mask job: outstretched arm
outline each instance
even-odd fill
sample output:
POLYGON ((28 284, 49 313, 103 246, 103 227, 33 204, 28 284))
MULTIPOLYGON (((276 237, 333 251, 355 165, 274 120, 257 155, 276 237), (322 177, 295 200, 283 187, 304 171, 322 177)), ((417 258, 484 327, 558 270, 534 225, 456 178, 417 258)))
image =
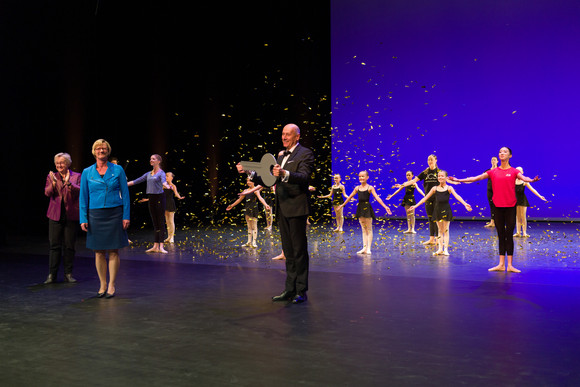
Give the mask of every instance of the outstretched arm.
POLYGON ((185 198, 181 196, 178 192, 175 184, 173 184, 172 183, 171 188, 174 193, 174 196, 181 200, 182 199, 183 199, 185 198))
POLYGON ((418 177, 414 177, 413 179, 406 182, 402 184, 397 184, 394 186, 398 188, 399 186, 406 187, 416 183, 420 180, 419 179, 418 177))
POLYGON ((522 173, 518 173, 517 178, 527 183, 535 182, 540 180, 540 177, 536 175, 533 179, 525 176, 522 173))
POLYGON ((244 198, 244 196, 240 196, 237 200, 226 208, 227 211, 231 210, 234 207, 240 203, 244 198))
POLYGON ((258 198, 258 199, 264 206, 268 211, 270 208, 270 206, 269 206, 261 195, 259 191, 257 192, 255 192, 255 194, 258 198))
POLYGON ((459 182, 473 182, 483 180, 489 178, 489 176, 487 173, 483 173, 479 175, 466 178, 458 178, 451 176, 448 177, 448 181, 459 182))
POLYGON ((346 198, 345 202, 340 205, 339 207, 340 209, 344 208, 344 207, 352 198, 358 191, 358 186, 357 186, 350 195, 346 198))
POLYGON ((418 192, 423 196, 425 196, 425 194, 417 184, 415 184, 415 187, 418 192))
POLYGON ((375 190, 374 187, 370 187, 371 192, 375 198, 385 209, 388 214, 391 215, 392 213, 390 209, 382 200, 378 195, 375 190))
POLYGON ((542 200, 545 201, 547 201, 547 199, 543 196, 538 193, 531 185, 530 183, 525 183, 526 186, 538 197, 542 200))
POLYGON ((423 203, 435 193, 436 187, 433 187, 420 201, 413 206, 410 207, 409 210, 413 210, 423 203))
POLYGON ((393 193, 387 196, 387 200, 391 200, 390 199, 404 188, 402 185, 400 185, 397 190, 393 193))
POLYGON ((450 187, 448 188, 453 195, 457 200, 463 204, 468 211, 472 211, 472 207, 462 199, 462 197, 458 194, 456 192, 452 187, 450 187))
POLYGON ((331 189, 330 187, 330 191, 328 195, 319 195, 318 198, 331 198, 333 193, 332 187, 331 189))

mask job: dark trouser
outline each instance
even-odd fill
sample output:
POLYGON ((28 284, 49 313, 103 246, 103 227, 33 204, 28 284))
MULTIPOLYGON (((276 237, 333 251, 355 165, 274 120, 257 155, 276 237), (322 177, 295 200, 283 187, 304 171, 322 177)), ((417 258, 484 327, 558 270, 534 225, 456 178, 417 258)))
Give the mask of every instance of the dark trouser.
POLYGON ((165 236, 165 194, 148 194, 149 201, 148 202, 148 206, 151 218, 153 223, 154 233, 154 243, 163 243, 165 236))
POLYGON ((287 218, 283 216, 279 216, 278 224, 280 229, 283 251, 286 258, 286 274, 285 291, 295 293, 302 293, 308 291, 309 260, 307 236, 306 237, 307 216, 287 218))
POLYGON ((75 254, 75 245, 77 230, 79 224, 78 221, 72 221, 64 219, 59 222, 49 219, 49 273, 56 279, 62 256, 64 256, 64 274, 72 274, 73 266, 73 262, 75 254))
POLYGON ((512 207, 495 207, 494 220, 498 236, 499 250, 499 255, 504 255, 513 256, 514 247, 513 234, 516 222, 516 206, 512 207))
POLYGON ((495 208, 496 208, 494 204, 492 199, 492 195, 488 195, 488 200, 490 208, 491 215, 491 219, 494 219, 495 213, 495 208))
POLYGON ((430 236, 434 236, 433 237, 438 235, 438 228, 436 223, 433 219, 433 215, 435 202, 434 197, 433 198, 428 200, 425 202, 426 212, 428 217, 429 227, 430 236))

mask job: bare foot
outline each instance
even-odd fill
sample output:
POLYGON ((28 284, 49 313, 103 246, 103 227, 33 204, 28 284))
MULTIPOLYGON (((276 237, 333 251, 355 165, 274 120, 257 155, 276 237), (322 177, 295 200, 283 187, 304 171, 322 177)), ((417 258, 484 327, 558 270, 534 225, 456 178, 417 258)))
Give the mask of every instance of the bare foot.
POLYGON ((408 229, 408 230, 402 232, 406 234, 413 232, 412 231, 408 229))
POLYGON ((517 269, 511 265, 507 267, 507 271, 509 272, 516 273, 521 273, 521 270, 517 269))
POLYGON ((145 251, 147 253, 155 252, 159 252, 159 250, 154 248, 151 248, 145 251))
POLYGON ((487 270, 490 271, 505 271, 505 266, 503 265, 498 265, 489 269, 487 270))
POLYGON ((520 237, 522 236, 518 233, 517 233, 512 236, 514 237, 520 237))
POLYGON ((435 240, 431 240, 431 239, 422 243, 424 244, 422 245, 435 245, 437 242, 435 240))
POLYGON ((273 257, 272 260, 284 260, 285 258, 284 254, 280 254, 280 255, 273 257))
POLYGON ((166 254, 169 252, 162 248, 159 250, 157 251, 164 254, 166 254))

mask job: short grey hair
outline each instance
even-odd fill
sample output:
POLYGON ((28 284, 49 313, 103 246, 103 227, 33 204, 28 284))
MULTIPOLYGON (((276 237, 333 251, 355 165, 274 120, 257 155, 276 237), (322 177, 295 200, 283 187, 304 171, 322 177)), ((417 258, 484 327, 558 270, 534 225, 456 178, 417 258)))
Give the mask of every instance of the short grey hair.
POLYGON ((56 163, 57 158, 63 158, 67 164, 67 168, 68 166, 69 168, 72 163, 72 160, 70 155, 68 153, 60 152, 62 153, 57 153, 54 157, 54 162, 56 163))

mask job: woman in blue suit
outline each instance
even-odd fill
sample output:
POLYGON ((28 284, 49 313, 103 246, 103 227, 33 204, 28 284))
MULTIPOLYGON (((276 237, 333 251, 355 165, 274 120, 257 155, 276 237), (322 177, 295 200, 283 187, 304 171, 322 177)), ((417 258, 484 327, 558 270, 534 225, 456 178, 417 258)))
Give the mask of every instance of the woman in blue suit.
POLYGON ((128 239, 126 231, 130 223, 130 202, 126 176, 122 167, 107 161, 111 151, 110 143, 100 138, 92 145, 92 152, 96 159, 96 163, 82 171, 79 205, 80 211, 80 222, 82 230, 87 232, 86 247, 95 251, 96 267, 100 282, 100 287, 96 296, 100 297, 112 298, 116 293, 115 283, 120 263, 118 249, 128 245, 128 239), (109 256, 108 267, 109 281, 107 285, 107 251, 109 256))

